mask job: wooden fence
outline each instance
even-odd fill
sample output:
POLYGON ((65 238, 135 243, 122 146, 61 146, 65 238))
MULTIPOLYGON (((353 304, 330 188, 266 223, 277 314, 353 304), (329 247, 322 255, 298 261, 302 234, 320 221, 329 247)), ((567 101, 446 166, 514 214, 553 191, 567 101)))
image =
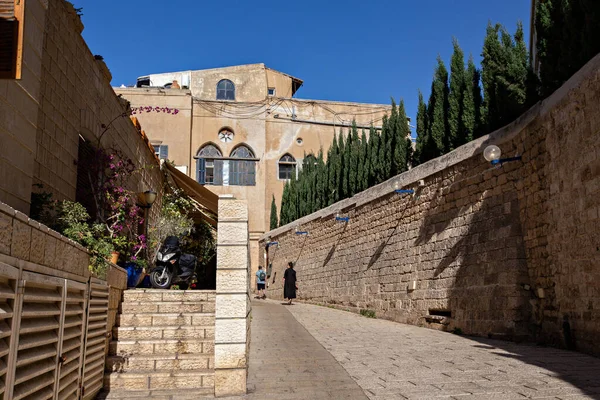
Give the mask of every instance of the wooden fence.
POLYGON ((106 282, 95 278, 83 282, 28 271, 0 262, 0 398, 7 400, 32 399, 40 400, 51 399, 93 399, 102 387, 107 339, 109 288, 106 282))

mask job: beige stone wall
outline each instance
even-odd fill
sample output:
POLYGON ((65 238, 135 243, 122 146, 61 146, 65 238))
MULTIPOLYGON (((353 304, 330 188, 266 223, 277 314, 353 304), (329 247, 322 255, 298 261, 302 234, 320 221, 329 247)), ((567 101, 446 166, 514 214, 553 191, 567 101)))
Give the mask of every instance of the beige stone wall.
POLYGON ((21 80, 0 80, 0 200, 11 205, 22 212, 28 214, 29 210, 31 187, 34 175, 34 158, 36 154, 36 130, 41 97, 40 93, 42 70, 42 55, 44 51, 44 30, 46 19, 47 1, 35 0, 28 0, 25 10, 23 67, 21 80))
POLYGON ((89 262, 89 254, 84 247, 41 224, 29 218, 23 213, 12 208, 4 203, 0 202, 0 260, 6 264, 21 268, 30 271, 79 281, 86 282, 90 275, 88 268, 89 262))
POLYGON ((109 287, 109 302, 108 306, 107 333, 107 344, 105 348, 105 354, 108 354, 109 348, 108 344, 112 337, 113 328, 116 324, 116 318, 123 300, 123 293, 127 288, 127 272, 122 268, 111 263, 108 268, 106 279, 107 284, 109 287))
POLYGON ((292 223, 268 234, 280 244, 269 247, 269 260, 274 264, 268 296, 282 298, 282 277, 287 260, 296 262, 301 298, 310 302, 332 304, 353 310, 368 309, 375 311, 378 317, 446 330, 460 329, 467 334, 515 339, 527 338, 554 345, 575 347, 585 352, 600 353, 600 270, 598 217, 600 205, 600 113, 597 106, 600 96, 600 59, 599 55, 552 96, 506 127, 353 197, 299 220, 300 228, 309 232, 308 236, 295 235, 292 223), (522 153, 523 160, 493 167, 482 158, 482 151, 489 143, 500 146, 506 158, 522 153), (394 193, 393 184, 396 179, 403 188, 418 188, 420 179, 424 181, 416 196, 394 193), (337 211, 351 218, 348 223, 334 221, 337 211))
POLYGON ((96 145, 98 139, 104 130, 103 125, 110 127, 102 138, 101 145, 106 148, 119 148, 139 166, 152 166, 144 171, 141 178, 131 183, 131 190, 142 191, 152 188, 160 189, 161 176, 153 153, 127 116, 119 117, 125 109, 125 102, 118 99, 110 85, 110 73, 103 61, 96 61, 80 34, 82 26, 72 6, 63 0, 45 1, 32 0, 27 2, 25 21, 24 66, 22 80, 0 80, 0 190, 0 199, 23 212, 28 213, 33 184, 43 184, 46 191, 51 191, 56 199, 75 200, 79 135, 96 145))
POLYGON ((248 362, 248 352, 250 337, 250 313, 251 309, 249 296, 248 219, 249 215, 247 202, 243 200, 237 200, 231 196, 221 196, 219 200, 219 213, 217 251, 217 276, 215 318, 215 395, 219 397, 246 394, 246 386, 248 362))
POLYGON ((267 94, 267 78, 264 64, 250 64, 245 65, 194 71, 191 72, 191 80, 190 89, 193 96, 201 99, 213 101, 216 99, 216 87, 219 81, 223 79, 227 79, 233 82, 235 86, 235 102, 253 102, 263 100, 267 94))
POLYGON ((61 0, 49 2, 45 27, 44 47, 42 52, 41 97, 37 128, 37 149, 35 163, 34 183, 40 183, 54 192, 57 198, 74 200, 77 180, 78 139, 80 134, 95 145, 103 130, 114 120, 102 138, 100 144, 104 148, 118 148, 138 165, 147 167, 140 178, 131 183, 131 190, 142 191, 152 188, 158 191, 161 187, 161 177, 154 154, 127 116, 119 117, 125 110, 124 103, 118 99, 110 85, 111 76, 103 61, 95 60, 86 43, 78 31, 78 19, 70 5, 61 0))

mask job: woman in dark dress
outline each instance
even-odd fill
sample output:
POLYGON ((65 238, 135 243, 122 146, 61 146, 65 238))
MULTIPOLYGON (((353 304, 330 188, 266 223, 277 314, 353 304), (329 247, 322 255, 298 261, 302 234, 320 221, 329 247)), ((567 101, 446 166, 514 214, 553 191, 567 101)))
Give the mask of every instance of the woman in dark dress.
POLYGON ((288 267, 285 271, 284 276, 284 298, 288 299, 288 304, 292 305, 292 300, 296 298, 296 292, 297 288, 296 281, 296 273, 294 269, 294 265, 293 262, 289 262, 288 267))

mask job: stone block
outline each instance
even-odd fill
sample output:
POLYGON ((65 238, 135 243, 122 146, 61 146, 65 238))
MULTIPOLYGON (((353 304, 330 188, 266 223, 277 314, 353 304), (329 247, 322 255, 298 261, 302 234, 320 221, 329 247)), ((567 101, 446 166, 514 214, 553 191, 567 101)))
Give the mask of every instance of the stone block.
POLYGON ((11 247, 11 256, 19 259, 28 261, 29 259, 31 247, 31 232, 32 228, 28 224, 16 219, 13 222, 13 227, 11 247))
POLYGON ((30 261, 38 264, 43 265, 44 261, 45 241, 47 235, 43 232, 38 229, 32 229, 32 235, 30 257, 30 261))
POLYGON ((12 245, 13 218, 8 215, 4 213, 0 212, 0 253, 10 255, 11 243, 12 245))
POLYGON ((46 235, 45 242, 44 258, 43 265, 50 267, 54 267, 56 264, 56 253, 57 239, 51 235, 46 235))
POLYGON ((248 209, 247 202, 244 200, 220 199, 218 206, 218 215, 219 221, 229 221, 233 220, 238 221, 248 221, 248 209))
POLYGON ((223 268, 232 269, 241 269, 247 272, 248 260, 248 254, 247 245, 248 244, 244 243, 236 246, 217 246, 217 269, 223 268))
POLYGON ((218 397, 241 395, 245 394, 246 392, 247 374, 246 369, 216 369, 214 378, 215 396, 218 397))
POLYGON ((217 293, 246 293, 248 290, 248 274, 246 269, 242 269, 238 270, 217 270, 217 293))
POLYGON ((215 368, 244 368, 247 366, 246 349, 246 344, 217 344, 215 347, 215 368))
POLYGON ((247 295, 245 294, 217 294, 216 303, 216 318, 245 318, 248 312, 247 295))
POLYGON ((248 222, 219 222, 217 230, 217 245, 224 244, 236 244, 247 245, 248 241, 248 222))
POLYGON ((231 319, 215 320, 215 344, 218 345, 224 343, 246 343, 247 337, 247 333, 246 318, 242 319, 231 319))

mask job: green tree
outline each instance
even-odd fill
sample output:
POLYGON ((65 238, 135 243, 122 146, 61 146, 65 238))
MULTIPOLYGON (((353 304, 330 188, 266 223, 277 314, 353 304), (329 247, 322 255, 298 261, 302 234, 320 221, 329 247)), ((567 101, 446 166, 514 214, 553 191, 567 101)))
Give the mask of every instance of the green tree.
POLYGON ((353 120, 352 125, 351 131, 350 152, 349 162, 348 169, 349 169, 348 176, 348 197, 352 196, 358 192, 358 164, 360 149, 360 142, 359 138, 357 125, 355 120, 353 120))
POLYGON ((360 146, 358 172, 358 191, 362 191, 366 190, 369 186, 369 145, 366 134, 365 130, 363 128, 360 142, 360 146))
POLYGON ((482 99, 480 81, 480 74, 476 67, 472 56, 470 56, 468 62, 466 73, 467 86, 463 100, 463 105, 462 124, 464 128, 464 132, 465 142, 468 142, 482 135, 482 127, 483 121, 481 120, 482 116, 481 110, 482 106, 482 99))
POLYGON ((369 187, 377 184, 383 182, 382 162, 381 164, 380 159, 381 136, 380 136, 372 125, 370 129, 369 140, 369 187))
POLYGON ((278 227, 278 223, 277 208, 274 195, 272 197, 272 201, 270 215, 270 230, 276 229, 278 227))
POLYGON ((588 61, 600 52, 600 3, 596 0, 538 0, 535 13, 535 24, 537 35, 537 58, 540 65, 541 93, 544 97, 549 95, 557 89, 588 61))
POLYGON ((323 152, 322 147, 318 154, 317 162, 317 166, 315 174, 316 189, 315 190, 315 210, 313 211, 319 210, 327 206, 326 190, 327 186, 327 171, 323 156, 323 152))
POLYGON ((464 99, 467 87, 465 74, 464 55, 456 38, 453 38, 453 53, 450 66, 450 83, 448 99, 448 134, 446 146, 446 151, 450 151, 467 142, 465 129, 462 118, 464 110, 464 99))
POLYGON ((393 125, 392 130, 394 139, 393 142, 392 169, 391 167, 392 176, 402 173, 408 169, 408 150, 406 146, 406 141, 410 136, 410 130, 407 121, 404 102, 402 99, 396 109, 396 114, 393 119, 390 119, 390 125, 393 125))
POLYGON ((340 175, 337 171, 339 160, 339 148, 338 143, 337 136, 334 132, 334 136, 332 144, 328 151, 327 164, 327 172, 328 184, 327 189, 328 205, 333 204, 338 201, 339 197, 338 184, 337 177, 340 175))
POLYGON ((422 92, 419 89, 418 94, 418 104, 416 122, 416 146, 415 153, 413 159, 413 165, 418 165, 426 161, 425 158, 425 144, 428 139, 428 129, 427 125, 428 119, 427 105, 425 104, 422 92))
POLYGON ((434 157, 437 157, 445 153, 448 134, 448 95, 449 91, 448 84, 448 73, 443 61, 438 55, 437 63, 432 84, 431 93, 428 106, 427 105, 429 123, 428 123, 429 135, 435 146, 432 150, 435 150, 434 157))
POLYGON ((487 131, 493 131, 511 122, 524 112, 527 105, 528 69, 528 59, 524 41, 523 24, 519 22, 517 28, 514 39, 506 29, 498 24, 494 25, 488 24, 482 56, 482 78, 484 90, 484 106, 488 127, 487 131))
POLYGON ((346 144, 348 144, 344 142, 344 135, 342 129, 340 129, 338 140, 339 155, 338 162, 336 168, 336 178, 338 194, 338 200, 341 200, 345 198, 345 190, 344 185, 345 181, 344 177, 346 174, 345 162, 346 160, 346 144))
POLYGON ((290 195, 290 185, 289 181, 285 183, 282 196, 279 221, 279 226, 283 226, 290 222, 289 219, 290 195))
MULTIPOLYGON (((379 165, 379 171, 381 178, 377 183, 380 183, 391 177, 392 161, 392 149, 391 130, 390 128, 389 117, 385 114, 382 121, 382 129, 380 134, 379 153, 378 159, 379 165)), ((395 107, 395 104, 392 106, 395 107)))

